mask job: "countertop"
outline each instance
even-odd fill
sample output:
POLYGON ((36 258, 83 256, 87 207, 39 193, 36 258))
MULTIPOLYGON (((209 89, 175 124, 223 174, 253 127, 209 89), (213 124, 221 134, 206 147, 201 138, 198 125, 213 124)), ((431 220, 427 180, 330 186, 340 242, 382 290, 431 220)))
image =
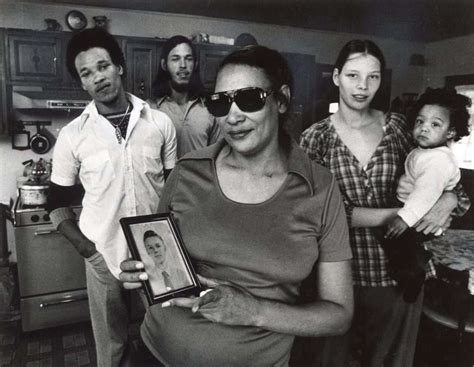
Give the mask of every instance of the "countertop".
POLYGON ((464 230, 448 229, 444 236, 440 236, 426 243, 426 245, 433 254, 433 258, 434 262, 439 262, 453 269, 460 270, 469 270, 470 275, 469 286, 470 293, 474 295, 474 230, 464 230))

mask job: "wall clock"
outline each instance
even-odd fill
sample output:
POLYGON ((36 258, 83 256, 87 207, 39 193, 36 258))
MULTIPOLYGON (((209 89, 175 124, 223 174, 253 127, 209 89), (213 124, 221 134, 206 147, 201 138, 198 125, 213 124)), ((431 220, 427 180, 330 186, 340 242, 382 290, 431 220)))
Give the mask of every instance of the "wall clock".
POLYGON ((75 10, 71 10, 73 11, 69 11, 66 15, 66 23, 69 28, 74 31, 78 31, 84 29, 87 25, 87 19, 83 13, 79 11, 75 10))

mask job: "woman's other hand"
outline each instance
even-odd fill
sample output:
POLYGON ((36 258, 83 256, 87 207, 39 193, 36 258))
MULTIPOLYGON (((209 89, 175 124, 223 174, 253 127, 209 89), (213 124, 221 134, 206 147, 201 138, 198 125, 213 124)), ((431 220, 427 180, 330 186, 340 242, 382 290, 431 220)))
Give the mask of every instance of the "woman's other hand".
POLYGON ((432 233, 432 234, 441 233, 447 230, 452 222, 451 214, 457 204, 457 198, 455 194, 450 192, 445 192, 430 210, 414 226, 417 232, 422 232, 426 235, 432 233))
POLYGON ((121 262, 120 267, 122 271, 119 275, 119 279, 123 284, 124 289, 136 289, 142 287, 141 281, 148 279, 148 275, 143 271, 144 265, 142 262, 130 259, 128 259, 121 262))
POLYGON ((254 325, 252 317, 258 314, 259 303, 258 299, 242 288, 223 281, 219 281, 201 276, 199 276, 200 283, 210 289, 201 296, 197 298, 178 298, 170 300, 164 303, 163 307, 175 306, 182 307, 191 308, 193 312, 199 312, 202 316, 211 321, 231 325, 254 325))

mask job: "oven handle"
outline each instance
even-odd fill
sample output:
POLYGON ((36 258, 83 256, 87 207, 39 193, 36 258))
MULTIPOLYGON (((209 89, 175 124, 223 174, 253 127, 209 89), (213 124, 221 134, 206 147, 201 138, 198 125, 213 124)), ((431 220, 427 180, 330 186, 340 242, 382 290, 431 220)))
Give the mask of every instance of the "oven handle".
POLYGON ((39 230, 34 232, 34 235, 37 236, 53 234, 61 234, 61 232, 56 229, 47 229, 45 230, 39 230))
POLYGON ((62 299, 57 301, 41 303, 39 306, 41 307, 39 308, 44 308, 58 305, 70 303, 75 302, 83 301, 88 299, 87 295, 83 295, 85 296, 82 296, 74 298, 73 297, 69 298, 62 299))

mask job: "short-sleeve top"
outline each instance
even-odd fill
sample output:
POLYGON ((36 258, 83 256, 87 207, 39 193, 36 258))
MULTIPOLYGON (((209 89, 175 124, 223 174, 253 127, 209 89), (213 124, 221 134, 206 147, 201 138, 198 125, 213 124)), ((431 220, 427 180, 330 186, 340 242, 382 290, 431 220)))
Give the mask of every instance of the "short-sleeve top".
POLYGON ((220 136, 220 129, 215 118, 210 114, 205 106, 202 98, 196 98, 188 101, 184 109, 168 96, 164 96, 156 101, 149 101, 151 107, 167 114, 170 118, 175 126, 177 139, 177 157, 180 158, 191 151, 208 146, 216 142, 220 136))
MULTIPOLYGON (((159 209, 163 212, 171 212, 177 223, 192 261, 198 273, 204 276, 229 282, 244 288, 257 297, 293 304, 298 296, 301 282, 309 275, 317 261, 331 262, 351 259, 344 208, 336 182, 328 170, 310 160, 295 143, 290 151, 288 176, 278 192, 268 200, 258 204, 244 204, 230 200, 221 191, 216 174, 215 159, 226 142, 222 141, 214 145, 191 153, 180 160, 167 181, 159 209)), ((211 322, 199 315, 178 307, 161 309, 160 304, 149 308, 141 328, 143 340, 157 357, 168 365, 182 366, 287 366, 294 336, 249 326, 229 326, 211 322)))
POLYGON ((156 212, 164 184, 164 169, 173 169, 176 159, 176 144, 175 129, 169 117, 163 113, 151 109, 147 103, 128 93, 127 98, 133 105, 126 137, 121 144, 118 144, 114 128, 105 117, 99 114, 94 102, 90 103, 80 116, 61 129, 54 151, 51 181, 62 186, 73 186, 78 177, 85 190, 79 226, 84 235, 96 245, 97 249, 103 256, 111 272, 118 278, 121 262, 129 257, 128 245, 118 222, 121 217, 149 214, 156 212))

